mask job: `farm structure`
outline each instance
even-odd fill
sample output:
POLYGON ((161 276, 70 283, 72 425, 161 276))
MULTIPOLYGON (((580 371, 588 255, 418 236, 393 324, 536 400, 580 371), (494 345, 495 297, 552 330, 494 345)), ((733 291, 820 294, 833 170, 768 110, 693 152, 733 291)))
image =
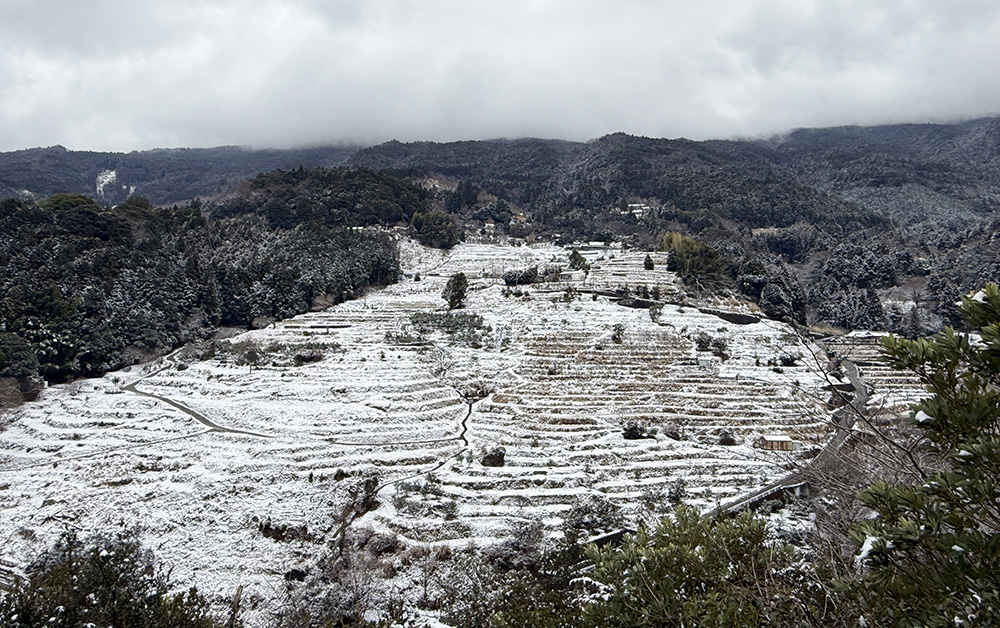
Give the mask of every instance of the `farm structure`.
POLYGON ((761 437, 761 442, 762 448, 771 451, 793 451, 795 448, 795 441, 790 437, 786 435, 766 434, 761 437))

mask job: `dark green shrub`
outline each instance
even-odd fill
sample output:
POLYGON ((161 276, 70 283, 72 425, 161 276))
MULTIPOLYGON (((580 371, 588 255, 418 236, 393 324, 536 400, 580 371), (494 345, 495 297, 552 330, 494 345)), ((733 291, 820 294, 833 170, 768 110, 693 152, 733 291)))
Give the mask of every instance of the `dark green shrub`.
POLYGON ((172 593, 173 585, 150 551, 143 549, 133 533, 123 533, 113 537, 98 537, 86 542, 80 540, 72 533, 67 533, 29 569, 27 579, 17 583, 9 595, 0 600, 0 625, 12 628, 75 628, 83 626, 106 626, 112 628, 213 628, 222 624, 209 612, 207 601, 194 588, 185 593, 172 593))

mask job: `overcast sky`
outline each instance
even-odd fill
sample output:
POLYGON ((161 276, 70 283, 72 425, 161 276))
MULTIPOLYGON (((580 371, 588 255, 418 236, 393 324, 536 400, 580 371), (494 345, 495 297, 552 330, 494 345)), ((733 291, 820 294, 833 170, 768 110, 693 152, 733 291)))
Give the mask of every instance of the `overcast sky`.
POLYGON ((1000 113, 1000 0, 489 0, 0 0, 0 151, 58 144, 77 150, 129 150, 233 144, 282 147, 323 143, 537 137, 585 140, 616 131, 657 137, 726 138, 780 133, 799 127, 953 120, 1000 113))

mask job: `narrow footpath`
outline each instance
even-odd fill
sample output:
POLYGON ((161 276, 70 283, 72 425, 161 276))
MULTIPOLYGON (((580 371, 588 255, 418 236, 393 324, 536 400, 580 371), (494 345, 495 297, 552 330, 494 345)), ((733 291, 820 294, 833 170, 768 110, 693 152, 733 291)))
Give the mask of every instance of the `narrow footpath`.
POLYGON ((166 365, 148 374, 123 387, 122 390, 137 395, 158 400, 171 406, 190 416, 208 428, 207 432, 217 432, 239 434, 262 438, 272 438, 274 436, 222 426, 212 421, 200 413, 177 401, 158 395, 142 391, 137 389, 138 383, 171 367, 166 365))

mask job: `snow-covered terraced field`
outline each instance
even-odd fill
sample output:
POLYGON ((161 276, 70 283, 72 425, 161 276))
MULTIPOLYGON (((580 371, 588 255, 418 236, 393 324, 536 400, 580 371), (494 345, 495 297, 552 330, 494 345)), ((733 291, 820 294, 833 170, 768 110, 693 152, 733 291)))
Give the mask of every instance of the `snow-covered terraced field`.
POLYGON ((883 362, 880 355, 880 340, 884 334, 868 332, 857 332, 842 336, 829 338, 823 341, 824 346, 841 356, 855 362, 863 379, 870 389, 871 397, 868 406, 873 413, 877 412, 887 417, 894 417, 908 412, 911 405, 927 397, 927 393, 914 373, 895 370, 883 362))
MULTIPOLYGON (((256 342, 262 357, 253 367, 220 346, 213 357, 199 360, 180 354, 98 379, 47 388, 39 399, 4 417, 0 459, 0 558, 22 565, 64 530, 107 531, 139 524, 143 540, 174 568, 175 577, 223 600, 243 584, 249 625, 259 625, 284 589, 284 573, 314 556, 340 525, 345 487, 363 477, 377 477, 379 506, 353 523, 395 532, 408 542, 464 544, 499 538, 524 521, 540 520, 556 535, 564 515, 582 496, 601 495, 621 507, 628 521, 657 515, 671 506, 667 493, 704 508, 761 486, 784 473, 788 455, 754 448, 757 436, 779 432, 809 444, 822 444, 829 436, 826 379, 809 355, 816 354, 784 325, 770 321, 738 326, 690 307, 665 305, 656 322, 647 310, 622 307, 603 297, 549 293, 530 286, 525 297, 506 296, 496 277, 505 270, 566 259, 567 251, 553 247, 459 245, 447 256, 405 244, 403 265, 410 278, 358 300, 240 335, 232 343, 256 342), (451 334, 414 321, 414 315, 443 313, 442 287, 457 270, 471 276, 466 307, 457 312, 482 316, 485 327, 451 334), (278 542, 261 534, 264 522, 303 530, 295 540, 278 542), (725 358, 695 349, 699 333, 725 344, 725 358), (622 427, 632 420, 656 433, 650 438, 625 440, 622 427), (497 446, 505 449, 504 466, 483 466, 482 455, 497 446), (791 352, 805 357, 792 367, 769 367, 791 352), (724 431, 734 436, 736 445, 717 444, 724 431)), ((616 277, 634 287, 653 274, 650 284, 679 293, 680 285, 659 256, 654 271, 643 270, 644 252, 619 253, 614 262, 594 272, 612 288, 616 277)))
POLYGON ((676 274, 667 270, 667 253, 648 253, 655 266, 650 270, 644 269, 644 262, 647 252, 637 251, 616 251, 605 258, 594 261, 584 283, 586 287, 599 290, 614 290, 624 286, 635 289, 639 286, 646 286, 650 289, 654 286, 659 286, 664 297, 679 293, 679 286, 676 274))

